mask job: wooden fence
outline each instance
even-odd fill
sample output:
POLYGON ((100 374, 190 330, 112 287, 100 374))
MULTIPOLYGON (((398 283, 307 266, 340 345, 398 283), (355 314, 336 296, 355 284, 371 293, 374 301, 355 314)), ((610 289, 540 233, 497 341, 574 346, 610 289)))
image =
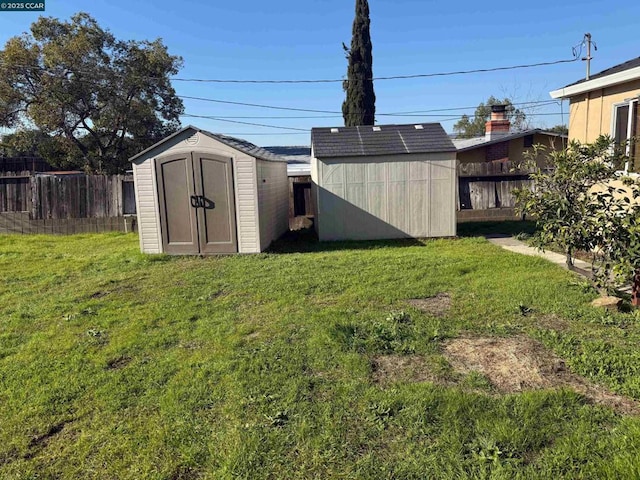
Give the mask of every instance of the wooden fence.
POLYGON ((311 196, 311 176, 289 176, 289 228, 292 230, 299 230, 303 228, 307 228, 312 225, 312 220, 315 216, 315 208, 311 196))
POLYGON ((75 174, 55 175, 41 174, 31 175, 27 172, 18 172, 11 174, 4 172, 0 178, 0 233, 74 233, 86 231, 130 230, 135 227, 135 223, 125 221, 125 217, 135 214, 135 197, 132 175, 93 175, 75 174))
POLYGON ((459 163, 458 168, 459 177, 488 177, 503 176, 507 177, 516 176, 528 176, 533 170, 523 168, 515 163, 510 161, 499 161, 497 162, 479 162, 459 163))
POLYGON ((125 197, 123 184, 131 179, 122 175, 71 175, 67 176, 37 175, 31 178, 30 187, 32 197, 31 210, 33 219, 90 218, 106 218, 123 216, 125 212, 125 197))
POLYGON ((89 218, 41 219, 37 220, 30 218, 29 212, 0 212, 0 234, 66 234, 89 233, 97 233, 111 231, 119 231, 128 232, 137 231, 136 216, 89 218))
POLYGON ((23 157, 0 157, 0 172, 4 173, 24 171, 35 172, 46 172, 54 170, 45 160, 39 157, 35 157, 31 156, 27 157, 21 156, 23 157))
POLYGON ((498 177, 475 178, 459 178, 459 206, 460 210, 470 209, 471 210, 483 210, 497 208, 511 208, 515 207, 515 197, 512 190, 531 186, 531 181, 526 177, 512 177, 507 179, 498 177))
POLYGON ((30 172, 26 171, 20 171, 16 172, 6 172, 0 173, 0 212, 20 212, 29 210, 31 204, 30 181, 30 172))
POLYGON ((512 191, 517 188, 530 188, 532 183, 529 177, 530 171, 518 168, 510 162, 479 162, 477 163, 460 163, 458 169, 458 221, 502 220, 515 219, 515 197, 512 191))

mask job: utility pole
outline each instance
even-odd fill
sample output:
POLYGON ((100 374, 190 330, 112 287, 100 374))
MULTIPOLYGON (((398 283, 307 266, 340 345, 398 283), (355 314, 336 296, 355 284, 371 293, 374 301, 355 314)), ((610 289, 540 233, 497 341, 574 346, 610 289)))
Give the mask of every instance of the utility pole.
MULTIPOLYGON (((592 59, 591 52, 592 41, 592 37, 590 33, 586 33, 584 37, 583 44, 586 43, 587 45, 587 56, 581 59, 586 62, 586 80, 590 80, 590 63, 592 59)), ((597 50, 597 46, 593 43, 595 50, 597 50)))

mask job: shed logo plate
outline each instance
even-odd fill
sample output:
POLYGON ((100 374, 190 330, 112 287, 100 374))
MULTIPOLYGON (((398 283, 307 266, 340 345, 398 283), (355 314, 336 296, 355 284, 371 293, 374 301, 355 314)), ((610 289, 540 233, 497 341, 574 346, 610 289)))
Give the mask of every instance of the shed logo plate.
POLYGON ((190 137, 185 140, 185 144, 189 145, 190 146, 194 146, 198 144, 199 142, 200 136, 199 138, 199 133, 196 132, 193 136, 190 137))

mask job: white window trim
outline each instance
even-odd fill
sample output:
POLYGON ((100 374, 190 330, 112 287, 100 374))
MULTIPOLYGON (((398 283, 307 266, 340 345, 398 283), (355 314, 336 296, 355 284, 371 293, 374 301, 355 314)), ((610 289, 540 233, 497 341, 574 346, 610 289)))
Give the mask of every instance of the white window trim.
MULTIPOLYGON (((625 99, 624 101, 616 103, 612 105, 612 110, 610 130, 611 137, 615 138, 617 118, 617 108, 624 106, 629 106, 627 129, 627 142, 625 146, 625 154, 628 158, 630 154, 630 144, 628 141, 633 124, 633 104, 636 104, 636 108, 639 108, 638 103, 638 96, 633 98, 625 99)), ((624 173, 625 175, 629 174, 629 161, 627 160, 624 167, 624 173)))

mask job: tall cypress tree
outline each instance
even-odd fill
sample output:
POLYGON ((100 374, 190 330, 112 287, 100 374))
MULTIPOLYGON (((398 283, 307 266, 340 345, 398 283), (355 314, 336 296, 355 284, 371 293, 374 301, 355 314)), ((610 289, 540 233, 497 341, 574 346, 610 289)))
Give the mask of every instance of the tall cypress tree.
POLYGON ((356 0, 355 18, 353 24, 351 48, 347 49, 344 45, 348 62, 347 80, 342 84, 347 97, 343 103, 342 108, 345 126, 373 125, 375 120, 375 96, 373 84, 372 55, 372 45, 370 35, 370 24, 368 0, 356 0))

